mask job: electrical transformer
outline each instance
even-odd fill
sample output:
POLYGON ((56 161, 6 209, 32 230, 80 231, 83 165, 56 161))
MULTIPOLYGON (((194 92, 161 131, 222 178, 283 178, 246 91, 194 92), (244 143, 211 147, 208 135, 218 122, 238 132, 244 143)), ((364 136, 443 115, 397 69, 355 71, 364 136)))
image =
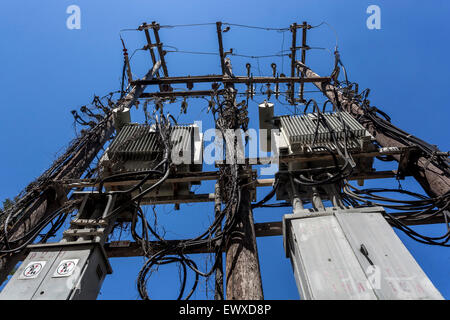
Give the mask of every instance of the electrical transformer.
MULTIPOLYGON (((310 113, 299 115, 286 115, 272 118, 272 129, 278 129, 271 135, 273 152, 277 152, 281 156, 294 156, 303 157, 302 161, 290 161, 286 163, 280 163, 277 177, 283 181, 285 173, 311 174, 344 165, 345 152, 351 154, 375 151, 377 147, 371 142, 375 140, 365 128, 348 113, 344 111, 327 113, 310 113), (325 160, 324 155, 330 156, 325 160)), ((354 174, 370 173, 373 169, 373 157, 356 157, 348 160, 354 174)), ((278 200, 291 200, 287 189, 291 186, 287 183, 279 186, 276 194, 278 200)), ((316 190, 324 200, 329 200, 329 193, 321 187, 316 190)), ((311 188, 302 188, 299 193, 311 194, 311 188)), ((266 124, 260 123, 260 127, 267 128, 267 118, 266 124)), ((363 180, 358 180, 359 185, 363 185, 363 180)))
MULTIPOLYGON (((119 132, 105 153, 101 160, 102 178, 106 178, 112 175, 134 172, 138 173, 142 171, 151 170, 163 159, 165 148, 161 144, 159 134, 153 125, 149 125, 128 123, 122 124, 119 132)), ((197 125, 175 125, 170 128, 170 138, 172 146, 171 154, 169 156, 175 165, 176 173, 198 172, 202 170, 202 155, 203 149, 202 136, 197 125)), ((177 195, 188 195, 191 193, 190 189, 193 182, 179 182, 175 184, 171 183, 164 183, 156 189, 148 193, 142 200, 145 201, 157 197, 171 197, 177 195)), ((129 186, 106 187, 106 191, 121 190, 129 188, 129 186)), ((142 186, 143 189, 148 188, 154 182, 150 181, 142 186)), ((139 193, 137 189, 132 195, 139 193)))
MULTIPOLYGON (((317 113, 309 113, 301 115, 285 116, 281 116, 274 119, 274 128, 279 128, 279 133, 275 135, 275 145, 280 155, 298 155, 319 154, 346 148, 351 152, 358 151, 363 152, 373 148, 371 141, 375 139, 370 135, 370 133, 347 112, 336 112, 332 113, 322 113, 321 116, 325 121, 321 122, 317 113), (328 128, 324 125, 326 121, 328 128), (335 140, 337 141, 337 146, 335 140)), ((298 162, 293 162, 289 164, 289 170, 303 169, 302 163, 298 162)))

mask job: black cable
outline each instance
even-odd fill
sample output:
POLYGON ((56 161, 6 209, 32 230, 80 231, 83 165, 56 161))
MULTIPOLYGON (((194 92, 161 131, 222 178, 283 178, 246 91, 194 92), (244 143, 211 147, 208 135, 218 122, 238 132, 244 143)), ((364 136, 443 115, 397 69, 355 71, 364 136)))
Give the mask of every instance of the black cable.
POLYGON ((448 217, 450 206, 450 192, 438 197, 432 198, 413 192, 401 189, 373 188, 365 189, 361 190, 347 183, 346 183, 343 190, 345 195, 344 199, 352 199, 357 202, 352 202, 352 206, 357 206, 361 203, 366 206, 381 206, 388 209, 393 209, 403 211, 402 214, 389 212, 385 212, 386 217, 389 218, 389 222, 414 240, 425 244, 445 246, 450 246, 447 242, 450 240, 450 226, 448 217), (427 221, 437 216, 443 214, 447 228, 447 232, 443 235, 435 237, 426 236, 415 231, 405 224, 407 222, 427 221), (391 193, 395 192, 416 198, 416 200, 407 200, 395 199, 377 195, 377 193, 387 193, 391 193))
MULTIPOLYGON (((5 229, 3 235, 2 234, 3 239, 1 241, 5 243, 5 245, 8 249, 4 250, 0 250, 0 254, 13 253, 19 251, 29 245, 50 222, 56 218, 59 219, 55 223, 53 227, 42 237, 41 241, 46 240, 50 237, 61 227, 69 213, 73 209, 73 204, 69 207, 63 207, 56 210, 48 216, 40 221, 23 235, 13 240, 9 240, 7 229, 5 229), (13 247, 10 245, 17 243, 22 242, 19 246, 13 247)), ((5 228, 9 225, 5 222, 5 228)))
POLYGON ((252 209, 254 208, 261 207, 268 201, 273 198, 276 193, 277 189, 279 185, 279 181, 277 178, 276 180, 272 190, 260 201, 255 204, 253 204, 251 205, 252 209))

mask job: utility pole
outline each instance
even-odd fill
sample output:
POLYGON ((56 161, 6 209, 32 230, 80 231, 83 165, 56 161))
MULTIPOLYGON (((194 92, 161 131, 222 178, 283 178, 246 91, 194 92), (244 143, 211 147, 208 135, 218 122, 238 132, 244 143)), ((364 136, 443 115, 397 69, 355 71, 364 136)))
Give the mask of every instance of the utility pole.
MULTIPOLYGON (((215 283, 215 300, 224 300, 223 276, 223 254, 222 249, 216 256, 217 262, 216 260, 215 283)), ((221 213, 221 205, 222 201, 220 195, 220 188, 219 183, 216 183, 215 188, 215 216, 218 217, 221 213)), ((221 233, 221 226, 218 226, 216 234, 221 233)))
POLYGON ((226 257, 226 296, 227 300, 264 300, 260 271, 254 226, 254 222, 250 204, 250 193, 247 187, 243 187, 241 193, 241 205, 236 215, 237 221, 227 240, 226 257))
MULTIPOLYGON (((103 146, 110 138, 114 131, 112 111, 101 122, 87 132, 84 137, 89 137, 89 141, 73 155, 71 153, 64 166, 58 172, 54 173, 53 180, 73 179, 80 178, 89 166, 103 146)), ((21 237, 56 210, 60 208, 70 190, 65 190, 51 185, 46 188, 32 204, 26 208, 26 212, 9 232, 11 241, 21 237)), ((23 257, 25 248, 16 252, 4 255, 0 259, 0 283, 2 283, 11 272, 15 266, 23 257)), ((132 89, 118 104, 117 108, 122 109, 128 108, 134 105, 146 86, 142 84, 137 84, 132 89)), ((161 64, 158 62, 147 74, 144 78, 146 80, 151 80, 161 64)))
MULTIPOLYGON (((430 160, 422 156, 415 161, 410 161, 408 164, 407 169, 415 178, 430 197, 434 197, 442 195, 450 191, 450 177, 439 168, 433 165, 430 160)), ((355 117, 365 114, 361 106, 346 98, 343 94, 338 91, 336 87, 330 84, 316 82, 312 82, 316 87, 323 92, 324 95, 334 103, 339 102, 342 107, 355 117)), ((379 144, 384 147, 409 147, 377 130, 372 122, 366 122, 362 124, 376 139, 379 144)), ((299 69, 304 73, 306 78, 311 78, 318 77, 318 75, 302 63, 298 62, 299 69)), ((394 155, 393 157, 400 162, 401 160, 399 155, 394 155)))
MULTIPOLYGON (((238 211, 230 214, 235 217, 236 221, 233 228, 225 239, 226 253, 226 296, 227 300, 262 300, 263 296, 261 279, 253 217, 251 210, 251 204, 250 193, 247 187, 241 187, 240 205, 233 208, 238 211)), ((225 58, 223 50, 221 23, 216 22, 221 62, 221 66, 224 77, 233 77, 230 60, 225 58)), ((235 89, 233 83, 227 83, 225 86, 225 94, 227 99, 233 99, 232 103, 226 104, 227 108, 234 108, 234 110, 226 110, 226 112, 236 112, 235 93, 235 89)), ((240 171, 243 166, 236 163, 237 159, 233 157, 233 164, 226 164, 232 166, 237 166, 236 170, 240 171)), ((227 129, 237 129, 228 124, 227 129)), ((224 120, 223 118, 217 121, 224 120)), ((229 150, 226 152, 233 152, 229 150)))

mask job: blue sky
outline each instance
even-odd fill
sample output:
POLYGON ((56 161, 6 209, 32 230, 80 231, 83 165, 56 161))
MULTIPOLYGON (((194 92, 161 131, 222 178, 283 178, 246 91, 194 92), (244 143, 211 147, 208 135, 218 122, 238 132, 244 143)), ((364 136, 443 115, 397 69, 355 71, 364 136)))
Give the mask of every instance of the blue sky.
MULTIPOLYGON (((334 29, 324 25, 308 32, 309 46, 333 48, 337 39, 343 62, 351 80, 359 83, 360 88, 371 88, 371 103, 387 112, 397 126, 445 150, 450 150, 448 123, 450 112, 447 104, 450 98, 447 83, 450 66, 448 56, 449 44, 446 38, 449 32, 448 19, 450 3, 444 0, 424 1, 334 0, 304 1, 155 1, 57 0, 25 1, 2 1, 0 13, 0 32, 2 40, 0 86, 4 98, 0 101, 0 144, 3 150, 0 159, 0 199, 14 196, 31 181, 43 172, 74 136, 73 119, 70 111, 90 102, 94 94, 101 95, 119 89, 123 57, 118 33, 123 29, 135 28, 143 22, 157 21, 162 25, 201 23, 220 21, 239 24, 274 27, 287 27, 293 22, 307 21, 313 26, 325 21, 334 29), (366 26, 366 9, 371 3, 381 7, 381 30, 369 30, 366 26), (73 3, 81 8, 81 30, 66 29, 66 8, 73 3)), ((258 244, 265 297, 269 299, 299 299, 289 260, 284 257, 281 237, 258 238, 258 244)), ((225 49, 233 48, 235 53, 250 55, 269 55, 290 47, 290 33, 259 31, 233 27, 224 37, 225 49)), ((158 208, 159 224, 166 226, 167 236, 174 239, 197 235, 212 220, 212 204, 181 206, 181 211, 174 211, 168 206, 158 208)), ((418 244, 398 232, 401 239, 436 286, 446 298, 450 298, 449 249, 418 244)), ((116 259, 110 259, 115 273, 106 278, 99 299, 137 299, 135 280, 143 258, 116 259)), ((169 28, 161 30, 162 41, 181 50, 217 52, 215 25, 195 28, 169 28)), ((220 72, 219 59, 215 56, 168 53, 167 58, 169 75, 197 75, 220 72)), ((166 267, 150 281, 150 297, 175 299, 178 286, 177 268, 166 267)), ((310 50, 307 56, 307 64, 322 75, 329 75, 333 59, 327 50, 310 50)), ((192 100, 183 122, 202 119, 212 128, 212 117, 206 113, 204 101, 192 100)), ((276 59, 250 59, 254 74, 271 75, 270 63, 275 62, 280 69, 288 70, 288 60, 276 59)), ((137 51, 132 60, 132 71, 136 77, 142 77, 151 66, 148 52, 137 51)), ((289 213, 289 208, 279 209, 259 209, 254 212, 256 222, 279 221, 284 213, 289 213)), ((121 32, 130 53, 144 45, 144 35, 139 32, 121 32)), ((244 74, 247 59, 232 57, 234 74, 244 74)), ((432 234, 443 230, 443 225, 416 227, 421 231, 432 234)), ((250 105, 251 127, 257 127, 256 103, 258 99, 250 105)), ((365 184, 369 186, 398 186, 396 181, 378 181, 365 184)), ((402 187, 415 191, 421 190, 413 180, 407 178, 402 187)), ((193 298, 207 298, 204 282, 193 298)), ((206 256, 195 256, 198 265, 205 266, 206 256)), ((211 184, 205 183, 198 192, 211 192, 211 184)), ((132 119, 139 122, 143 116, 134 110, 132 119)), ((268 192, 268 187, 257 190, 260 197, 268 192)), ((307 97, 324 101, 316 92, 307 97)), ((289 111, 281 105, 277 110, 281 113, 289 111)), ((174 104, 172 113, 178 114, 174 104)))

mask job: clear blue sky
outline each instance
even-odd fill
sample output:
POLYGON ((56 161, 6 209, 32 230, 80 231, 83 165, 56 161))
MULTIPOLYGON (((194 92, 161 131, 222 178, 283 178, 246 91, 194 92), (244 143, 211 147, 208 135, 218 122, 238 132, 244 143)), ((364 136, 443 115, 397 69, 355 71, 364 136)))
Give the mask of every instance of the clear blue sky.
MULTIPOLYGON (((118 33, 121 29, 135 28, 144 21, 156 21, 163 25, 199 23, 220 21, 257 26, 287 27, 293 22, 307 21, 313 26, 325 21, 335 29, 343 61, 352 81, 358 82, 361 88, 371 88, 371 102, 389 114, 395 124, 446 151, 450 149, 448 123, 450 116, 448 105, 450 95, 447 86, 450 63, 448 57, 450 46, 448 42, 450 3, 444 0, 424 1, 336 0, 294 1, 164 1, 48 0, 32 1, 2 1, 0 15, 0 33, 2 42, 0 84, 1 91, 0 144, 3 150, 0 159, 0 199, 14 196, 32 180, 41 174, 74 136, 73 120, 70 111, 90 102, 94 93, 100 95, 119 89, 123 57, 118 33), (81 7, 81 30, 66 29, 66 8, 73 3, 81 7), (371 3, 381 7, 381 30, 369 30, 366 26, 366 9, 371 3)), ((265 299, 299 299, 289 261, 284 255, 281 237, 258 238, 258 243, 265 299)), ((290 47, 290 33, 281 33, 232 28, 224 37, 225 49, 233 48, 235 53, 250 55, 273 54, 290 47)), ((172 207, 158 207, 159 224, 166 226, 167 238, 182 238, 199 234, 212 218, 212 204, 183 206, 180 211, 172 211, 172 207)), ((407 247, 444 297, 450 298, 450 249, 420 245, 398 232, 407 247)), ((107 278, 99 299, 137 299, 138 295, 135 285, 136 276, 143 262, 143 258, 111 259, 114 273, 107 278)), ((162 42, 184 50, 215 52, 217 48, 215 26, 197 28, 165 29, 161 31, 162 42)), ((219 73, 218 57, 176 54, 168 53, 167 60, 170 75, 219 73)), ((150 297, 171 299, 176 297, 178 286, 177 268, 166 267, 150 281, 150 297)), ((306 63, 322 75, 328 75, 332 68, 332 58, 327 51, 310 50, 306 63)), ((309 46, 333 48, 336 39, 333 31, 325 25, 308 33, 309 46)), ((211 116, 205 114, 204 101, 189 101, 189 111, 183 122, 201 119, 213 127, 211 116)), ((287 70, 288 60, 259 59, 250 61, 255 75, 269 75, 271 61, 287 70)), ((132 70, 136 77, 142 77, 151 65, 148 52, 137 51, 132 61, 132 70)), ((289 213, 289 208, 279 209, 259 209, 254 212, 256 222, 279 221, 284 213, 289 213)), ((130 53, 144 45, 144 34, 137 32, 122 32, 130 53)), ((235 57, 232 61, 235 74, 244 74, 246 59, 235 57)), ((431 234, 443 231, 443 225, 416 228, 431 234)), ((257 127, 256 103, 251 103, 251 127, 257 127)), ((367 186, 397 186, 396 181, 368 182, 367 186)), ((406 180, 402 187, 415 191, 421 190, 414 181, 406 180)), ((201 283, 194 299, 206 298, 205 283, 201 283)), ((205 267, 205 256, 195 256, 198 265, 205 267)), ((211 192, 211 184, 204 184, 198 192, 211 192)), ((143 117, 134 111, 132 119, 138 121, 143 117)), ((270 189, 262 188, 257 195, 263 196, 270 189)), ((323 101, 319 94, 310 94, 316 98, 323 101)), ((281 105, 278 112, 288 112, 281 105)))

